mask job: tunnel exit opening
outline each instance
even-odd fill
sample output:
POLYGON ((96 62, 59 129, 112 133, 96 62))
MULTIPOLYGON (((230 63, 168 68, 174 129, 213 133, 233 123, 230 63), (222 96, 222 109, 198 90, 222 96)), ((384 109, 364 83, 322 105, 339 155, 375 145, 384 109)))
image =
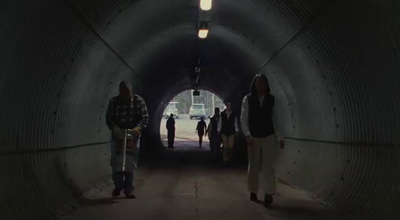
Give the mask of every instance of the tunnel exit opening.
POLYGON ((195 95, 194 90, 187 90, 180 93, 173 98, 164 109, 160 124, 160 135, 161 141, 166 148, 185 149, 185 150, 192 149, 209 149, 209 140, 205 132, 209 126, 210 119, 214 114, 214 109, 218 107, 221 111, 224 110, 225 106, 222 99, 217 95, 207 90, 199 90, 199 95, 195 95), (174 139, 173 143, 168 143, 168 135, 172 135, 172 129, 175 128, 173 139, 174 139), (203 123, 197 126, 203 117, 205 123, 204 132, 201 132, 203 123), (199 140, 202 136, 201 147, 199 140), (172 118, 169 123, 169 118, 172 118))

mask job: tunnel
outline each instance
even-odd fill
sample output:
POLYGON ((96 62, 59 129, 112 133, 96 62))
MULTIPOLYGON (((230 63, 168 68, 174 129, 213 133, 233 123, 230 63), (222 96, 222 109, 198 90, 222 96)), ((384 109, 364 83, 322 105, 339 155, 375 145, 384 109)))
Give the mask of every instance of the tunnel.
POLYGON ((268 77, 272 93, 275 97, 275 126, 286 142, 277 170, 279 178, 291 185, 300 187, 313 194, 318 202, 331 209, 366 216, 399 216, 400 192, 400 74, 400 1, 394 0, 215 0, 211 11, 201 12, 198 0, 57 0, 3 0, 1 9, 0 120, 1 215, 11 219, 52 219, 73 210, 82 194, 99 191, 110 176, 108 163, 110 133, 105 123, 105 113, 108 100, 118 94, 118 85, 121 80, 128 79, 133 82, 134 92, 142 96, 146 102, 150 117, 149 125, 143 133, 141 158, 157 157, 162 148, 159 129, 163 110, 174 96, 193 87, 190 74, 201 56, 201 72, 199 76, 199 88, 212 92, 224 99, 232 100, 233 109, 240 110, 241 101, 249 91, 250 82, 256 73, 263 73, 268 77), (200 40, 197 33, 198 21, 205 17, 209 22, 209 37, 200 40))

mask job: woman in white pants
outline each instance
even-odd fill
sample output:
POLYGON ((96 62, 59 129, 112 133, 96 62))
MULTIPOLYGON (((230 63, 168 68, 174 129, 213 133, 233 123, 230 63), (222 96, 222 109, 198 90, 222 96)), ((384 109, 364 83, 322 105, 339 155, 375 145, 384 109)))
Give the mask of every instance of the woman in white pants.
MULTIPOLYGON (((274 165, 277 155, 279 147, 278 138, 275 132, 275 127, 273 123, 272 116, 274 101, 274 96, 271 96, 268 81, 265 75, 261 74, 257 74, 254 78, 251 84, 251 92, 243 98, 241 114, 242 129, 247 139, 248 151, 248 189, 250 193, 250 199, 253 201, 257 201, 257 195, 259 188, 259 173, 261 173, 261 181, 264 192, 264 206, 269 207, 273 201, 272 195, 276 194, 276 179, 274 165)), ((283 149, 283 140, 281 146, 283 149)))

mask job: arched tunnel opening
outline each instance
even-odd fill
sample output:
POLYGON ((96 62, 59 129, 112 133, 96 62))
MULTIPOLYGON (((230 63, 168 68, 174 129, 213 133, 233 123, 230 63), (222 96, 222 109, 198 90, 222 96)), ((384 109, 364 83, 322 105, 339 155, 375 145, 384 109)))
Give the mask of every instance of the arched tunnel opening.
POLYGON ((123 79, 132 80, 134 91, 146 99, 150 120, 142 138, 141 157, 144 161, 160 156, 162 144, 158 133, 163 111, 172 98, 181 91, 193 89, 190 74, 200 55, 202 60, 199 88, 217 94, 223 99, 236 100, 232 107, 238 111, 244 95, 248 93, 250 82, 255 73, 263 73, 268 77, 272 93, 276 99, 276 129, 285 137, 287 147, 281 152, 277 175, 284 181, 312 193, 317 201, 334 210, 364 216, 399 217, 400 187, 399 169, 400 123, 400 86, 399 63, 400 2, 396 0, 352 0, 346 1, 316 0, 222 0, 214 2, 213 9, 205 14, 200 12, 197 0, 175 0, 167 1, 145 0, 59 0, 25 0, 19 1, 5 0, 0 11, 1 26, 0 95, 0 167, 3 177, 0 182, 0 208, 2 215, 12 219, 51 219, 74 209, 78 197, 99 191, 110 177, 109 158, 109 145, 110 133, 106 126, 104 117, 108 99, 118 94, 118 83, 123 79), (208 20, 210 32, 206 39, 198 39, 197 26, 199 18, 208 20))
MULTIPOLYGON (((199 92, 196 96, 196 90, 186 90, 174 96, 162 113, 162 118, 160 122, 160 137, 164 147, 180 148, 185 146, 190 148, 199 147, 199 138, 197 130, 197 126, 202 116, 206 125, 205 129, 207 132, 210 128, 210 120, 214 115, 214 109, 217 108, 222 112, 225 108, 224 101, 217 95, 211 92, 202 90, 197 90, 199 92), (172 113, 172 119, 173 126, 169 129, 173 129, 173 142, 171 142, 171 146, 168 143, 168 120, 171 116, 172 113)), ((209 150, 209 136, 206 132, 203 137, 204 147, 209 150)))

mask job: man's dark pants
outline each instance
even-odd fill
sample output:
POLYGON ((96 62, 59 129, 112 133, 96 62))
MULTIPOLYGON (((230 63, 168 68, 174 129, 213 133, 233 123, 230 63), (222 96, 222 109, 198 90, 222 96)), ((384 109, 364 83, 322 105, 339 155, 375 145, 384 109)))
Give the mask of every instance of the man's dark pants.
POLYGON ((173 147, 174 143, 175 134, 175 130, 168 130, 168 146, 169 148, 173 147))

